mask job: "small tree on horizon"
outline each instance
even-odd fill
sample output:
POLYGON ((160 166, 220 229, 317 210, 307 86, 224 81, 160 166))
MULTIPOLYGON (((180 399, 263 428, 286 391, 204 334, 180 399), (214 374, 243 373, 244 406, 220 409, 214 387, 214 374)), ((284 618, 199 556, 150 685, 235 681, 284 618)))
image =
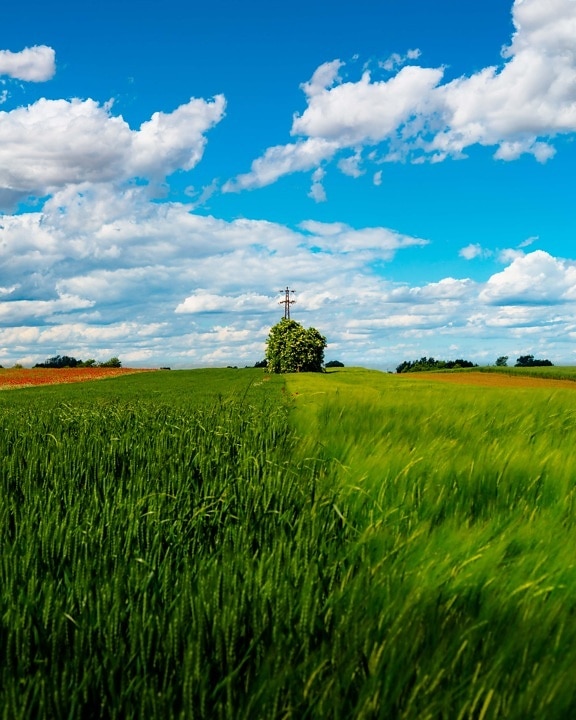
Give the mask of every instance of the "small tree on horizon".
POLYGON ((548 366, 552 366, 553 364, 550 360, 546 359, 535 359, 533 355, 525 355, 519 357, 516 362, 515 367, 529 367, 548 366))
POLYGON ((324 350, 327 345, 326 338, 315 328, 305 328, 294 320, 284 318, 271 329, 267 341, 266 357, 268 370, 274 373, 313 372, 322 372, 324 360, 324 350))
POLYGON ((99 367, 105 367, 120 368, 122 364, 118 357, 113 357, 108 360, 104 362, 99 363, 99 367))

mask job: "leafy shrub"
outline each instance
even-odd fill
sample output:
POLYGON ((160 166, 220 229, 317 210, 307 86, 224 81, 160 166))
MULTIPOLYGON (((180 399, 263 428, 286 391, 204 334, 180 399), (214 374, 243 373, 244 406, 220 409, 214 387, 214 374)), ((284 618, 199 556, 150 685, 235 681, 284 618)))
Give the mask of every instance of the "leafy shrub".
POLYGON ((117 358, 119 357, 113 357, 108 360, 108 361, 100 363, 99 366, 102 367, 106 367, 117 368, 121 367, 121 361, 117 358))
POLYGON ((306 329, 294 320, 284 318, 271 329, 267 341, 266 359, 269 371, 275 373, 308 372, 321 372, 324 360, 324 350, 327 344, 326 339, 317 329, 313 328, 306 329))

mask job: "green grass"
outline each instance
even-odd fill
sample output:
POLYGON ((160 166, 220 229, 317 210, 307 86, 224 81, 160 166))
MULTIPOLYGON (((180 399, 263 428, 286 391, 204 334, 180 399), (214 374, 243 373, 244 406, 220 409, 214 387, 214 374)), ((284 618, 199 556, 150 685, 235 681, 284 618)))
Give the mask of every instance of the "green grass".
POLYGON ((523 390, 464 387, 356 370, 326 376, 290 376, 287 387, 295 399, 294 418, 308 452, 331 466, 330 479, 339 490, 338 511, 357 539, 350 547, 358 570, 350 579, 347 592, 362 598, 364 612, 350 614, 348 653, 367 662, 366 687, 377 717, 460 717, 565 718, 576 710, 576 695, 570 678, 576 663, 576 571, 572 548, 575 526, 576 465, 572 451, 576 441, 575 391, 548 388, 523 390))
POLYGON ((269 378, 257 370, 176 371, 129 376, 91 383, 0 392, 0 717, 5 718, 391 718, 419 719, 568 718, 576 713, 576 564, 574 560, 576 396, 572 390, 475 388, 349 368, 321 374, 269 378))
POLYGON ((483 372, 498 372, 510 375, 526 376, 530 377, 556 379, 576 381, 576 366, 554 366, 532 367, 504 367, 487 366, 474 369, 483 372))
POLYGON ((224 397, 240 399, 246 392, 255 397, 267 394, 267 383, 283 383, 282 378, 266 376, 262 370, 253 368, 235 369, 211 369, 159 371, 132 374, 93 381, 66 384, 10 389, 0 392, 0 407, 18 404, 64 402, 87 404, 114 401, 130 402, 134 400, 174 405, 195 406, 201 404, 208 404, 224 397))

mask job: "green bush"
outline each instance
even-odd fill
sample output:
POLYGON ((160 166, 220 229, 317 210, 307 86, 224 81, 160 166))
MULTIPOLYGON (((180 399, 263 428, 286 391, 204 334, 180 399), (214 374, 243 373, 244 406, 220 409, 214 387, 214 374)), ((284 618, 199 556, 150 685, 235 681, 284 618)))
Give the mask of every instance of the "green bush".
POLYGON ((108 367, 117 368, 121 367, 121 362, 117 357, 113 357, 108 360, 108 361, 100 363, 100 367, 108 367))
POLYGON ((302 325, 293 320, 284 318, 271 329, 267 341, 266 357, 269 371, 275 373, 310 372, 321 372, 324 360, 324 350, 327 344, 326 339, 319 331, 314 328, 305 329, 302 325))

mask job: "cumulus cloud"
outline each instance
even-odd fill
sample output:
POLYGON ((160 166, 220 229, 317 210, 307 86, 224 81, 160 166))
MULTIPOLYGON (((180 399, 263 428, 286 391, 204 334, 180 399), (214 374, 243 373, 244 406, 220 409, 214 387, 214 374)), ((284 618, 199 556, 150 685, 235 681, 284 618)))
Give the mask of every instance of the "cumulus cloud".
POLYGON ((310 220, 297 229, 262 220, 239 219, 232 222, 195 214, 189 205, 174 202, 152 203, 144 186, 132 186, 120 191, 115 185, 101 182, 67 186, 54 194, 39 211, 0 217, 0 363, 39 361, 58 352, 83 357, 123 356, 142 363, 201 364, 220 359, 226 363, 253 362, 262 356, 268 327, 281 315, 279 290, 295 281, 300 319, 326 309, 327 333, 344 288, 350 293, 346 302, 369 308, 383 291, 371 270, 371 262, 392 261, 397 253, 424 245, 426 241, 380 227, 354 228, 343 223, 320 223, 310 220))
POLYGON ((301 135, 333 142, 340 148, 380 142, 404 123, 415 113, 424 110, 423 102, 442 77, 442 70, 408 66, 402 68, 396 75, 388 80, 372 81, 370 73, 366 70, 358 82, 343 82, 330 89, 323 89, 309 95, 307 108, 301 115, 295 117, 291 131, 293 135, 301 135))
POLYGON ((8 50, 0 50, 0 76, 4 75, 16 79, 31 82, 43 82, 51 79, 55 73, 55 51, 50 47, 43 45, 24 48, 18 52, 12 52, 8 50))
POLYGON ((448 154, 454 154, 475 143, 497 146, 496 157, 505 160, 515 159, 524 153, 532 154, 543 163, 555 153, 547 137, 576 130, 576 58, 573 43, 576 31, 576 4, 571 0, 554 0, 544 3, 539 0, 516 0, 513 9, 514 34, 510 46, 503 51, 505 62, 502 67, 489 67, 471 76, 457 79, 438 89, 436 93, 440 101, 440 109, 447 127, 433 139, 432 148, 448 154))
POLYGON ((480 299, 484 302, 497 305, 554 304, 576 299, 576 262, 557 259, 545 252, 537 250, 529 254, 516 257, 505 270, 492 276, 480 294, 480 299))
POLYGON ((68 187, 55 194, 40 212, 0 216, 0 363, 36 362, 60 352, 84 358, 119 356, 126 362, 178 366, 252 363, 263 356, 267 330, 282 314, 280 290, 288 284, 297 291, 293 315, 301 322, 318 326, 329 339, 329 354, 343 352, 348 363, 384 365, 424 354, 445 357, 448 347, 455 347, 454 354, 480 361, 483 347, 494 355, 538 353, 545 347, 570 358, 570 334, 576 327, 576 262, 537 250, 511 259, 503 270, 482 281, 448 276, 428 283, 391 282, 381 272, 381 262, 392 263, 398 254, 423 247, 427 240, 382 227, 352 227, 344 223, 306 220, 296 230, 269 221, 241 219, 230 221, 195 214, 189 205, 174 202, 152 203, 144 187, 130 187, 120 193, 111 185, 102 183, 68 187))
POLYGON ((291 135, 299 138, 295 142, 270 148, 252 163, 251 171, 225 184, 225 191, 255 188, 272 183, 285 174, 311 169, 352 148, 356 155, 340 158, 339 167, 342 172, 356 177, 361 173, 356 159, 363 147, 376 147, 386 161, 440 162, 450 157, 461 159, 472 145, 481 145, 494 148, 494 158, 510 162, 525 154, 530 154, 539 162, 546 162, 554 156, 553 137, 576 132, 576 54, 573 47, 576 34, 576 2, 572 0, 516 0, 511 11, 515 32, 496 64, 444 83, 445 69, 402 64, 420 58, 420 51, 414 50, 403 56, 394 54, 379 66, 393 76, 379 79, 366 70, 358 80, 346 79, 346 64, 338 59, 322 64, 303 87, 307 107, 293 118, 291 135))
POLYGON ((93 100, 53 100, 41 99, 31 105, 0 113, 0 196, 12 201, 32 194, 46 195, 66 186, 84 183, 122 181, 136 177, 159 180, 179 169, 189 170, 201 160, 206 141, 205 133, 222 119, 225 106, 224 96, 217 96, 212 100, 192 99, 171 113, 156 113, 137 130, 132 130, 121 116, 112 115, 110 104, 102 105, 93 100))

